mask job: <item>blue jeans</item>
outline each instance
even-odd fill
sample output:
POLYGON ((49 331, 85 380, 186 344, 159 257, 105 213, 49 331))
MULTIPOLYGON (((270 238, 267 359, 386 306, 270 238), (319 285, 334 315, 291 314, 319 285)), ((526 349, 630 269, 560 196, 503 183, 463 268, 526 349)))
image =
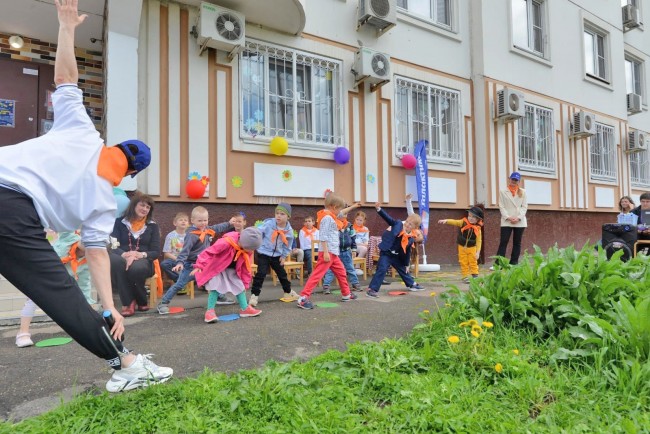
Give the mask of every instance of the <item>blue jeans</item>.
MULTIPOLYGON (((343 264, 345 268, 348 279, 351 285, 355 286, 359 286, 359 280, 354 267, 353 263, 351 250, 345 250, 340 252, 339 258, 343 264)), ((335 277, 333 273, 330 268, 326 273, 323 280, 323 284, 329 286, 333 281, 335 277)))
POLYGON ((161 269, 165 272, 170 279, 175 282, 179 279, 179 274, 171 270, 176 265, 176 261, 168 258, 169 259, 164 259, 160 264, 161 269))
POLYGON ((170 303, 174 296, 190 281, 194 280, 194 276, 189 275, 193 270, 194 263, 190 262, 185 262, 183 265, 183 269, 180 273, 178 279, 168 290, 164 295, 162 299, 162 303, 170 303))
POLYGON ((409 288, 413 286, 415 282, 412 276, 406 272, 406 266, 400 261, 398 256, 391 253, 382 251, 378 260, 376 271, 369 285, 369 288, 374 291, 379 291, 379 290, 388 270, 392 266, 395 268, 407 287, 409 288))
POLYGON ((312 257, 311 253, 311 249, 304 249, 304 258, 303 262, 305 267, 308 274, 311 274, 313 270, 312 257))

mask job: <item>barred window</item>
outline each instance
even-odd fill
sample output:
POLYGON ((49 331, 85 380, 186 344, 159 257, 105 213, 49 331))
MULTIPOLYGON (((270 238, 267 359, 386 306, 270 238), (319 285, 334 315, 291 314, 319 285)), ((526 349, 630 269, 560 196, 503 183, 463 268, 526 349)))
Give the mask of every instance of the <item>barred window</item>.
POLYGON ((555 172, 555 150, 553 137, 554 133, 553 120, 553 114, 552 110, 529 104, 525 104, 525 116, 518 120, 518 164, 520 168, 536 171, 551 172, 555 172))
POLYGON ((594 179, 608 181, 616 181, 617 177, 616 160, 616 152, 614 140, 614 128, 596 122, 596 134, 590 138, 590 159, 591 165, 590 170, 591 178, 594 179))
POLYGON ((395 91, 395 117, 396 133, 395 142, 398 156, 404 153, 412 153, 416 143, 421 140, 427 140, 428 160, 445 164, 458 164, 462 162, 460 98, 460 92, 404 78, 396 78, 395 91))
POLYGON ((444 27, 451 28, 451 0, 397 0, 397 5, 398 7, 407 11, 412 14, 423 17, 436 24, 444 27))
POLYGON ((650 187, 650 163, 647 151, 642 151, 629 154, 631 181, 633 186, 645 188, 650 187))
POLYGON ((245 47, 240 56, 240 82, 241 90, 240 131, 241 137, 269 142, 274 136, 282 136, 303 147, 324 148, 333 148, 343 143, 340 73, 342 66, 341 61, 247 40, 245 47))

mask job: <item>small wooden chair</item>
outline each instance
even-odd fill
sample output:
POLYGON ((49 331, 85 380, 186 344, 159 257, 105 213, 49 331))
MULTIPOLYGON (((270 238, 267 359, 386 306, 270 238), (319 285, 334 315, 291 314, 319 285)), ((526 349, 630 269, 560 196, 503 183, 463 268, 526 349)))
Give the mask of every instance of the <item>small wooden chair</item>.
MULTIPOLYGON (((302 262, 288 260, 284 262, 284 268, 287 273, 290 281, 291 279, 291 272, 298 272, 299 274, 300 285, 302 286, 304 282, 304 263, 302 262)), ((271 273, 273 281, 273 285, 277 287, 278 278, 276 273, 271 269, 271 273)), ((286 259, 291 259, 291 254, 290 256, 286 259)))
POLYGON ((353 264, 356 269, 356 265, 359 265, 361 270, 363 271, 363 279, 367 281, 367 262, 365 257, 353 257, 353 264))
MULTIPOLYGON (((153 307, 157 305, 158 289, 158 276, 156 273, 145 281, 145 286, 149 287, 149 305, 153 307)), ((195 284, 194 280, 189 281, 185 287, 190 298, 190 299, 194 299, 194 295, 195 284)))

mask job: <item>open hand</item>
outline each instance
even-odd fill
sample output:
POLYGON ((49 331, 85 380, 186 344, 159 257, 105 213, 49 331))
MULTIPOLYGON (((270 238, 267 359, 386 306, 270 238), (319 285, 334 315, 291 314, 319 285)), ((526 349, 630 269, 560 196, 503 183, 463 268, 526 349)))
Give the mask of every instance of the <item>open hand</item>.
POLYGON ((75 28, 82 23, 83 23, 87 16, 86 14, 78 15, 78 0, 55 0, 55 4, 57 9, 59 24, 63 26, 71 28, 75 28))

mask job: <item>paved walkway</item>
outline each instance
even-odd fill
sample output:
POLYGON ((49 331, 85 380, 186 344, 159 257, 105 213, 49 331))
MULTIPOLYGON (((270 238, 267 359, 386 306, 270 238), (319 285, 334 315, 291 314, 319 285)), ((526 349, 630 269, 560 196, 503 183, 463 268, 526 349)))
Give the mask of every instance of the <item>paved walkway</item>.
MULTIPOLYGON (((333 308, 317 308, 311 311, 299 310, 294 303, 284 303, 278 300, 282 294, 281 286, 273 287, 270 279, 265 282, 258 307, 264 312, 258 317, 206 325, 203 320, 207 295, 201 290, 193 301, 178 295, 172 304, 185 307, 184 313, 160 317, 154 310, 126 319, 126 346, 138 352, 155 354, 154 361, 161 365, 174 367, 176 378, 198 375, 205 367, 221 371, 232 371, 260 366, 270 359, 281 361, 304 360, 330 349, 344 350, 347 343, 405 336, 420 320, 418 313, 425 309, 435 309, 438 297, 431 297, 432 292, 440 293, 446 290, 445 283, 456 284, 462 289, 468 285, 461 283, 457 267, 444 267, 442 272, 421 274, 418 280, 427 290, 395 297, 386 295, 388 291, 405 289, 399 277, 387 286, 383 286, 380 299, 372 299, 361 294, 358 300, 339 304, 333 308)), ((36 415, 58 406, 61 400, 87 390, 103 390, 111 369, 74 342, 63 346, 42 348, 34 347, 19 349, 14 343, 17 326, 0 327, 0 419, 18 420, 36 415)), ((34 342, 65 335, 60 328, 51 322, 34 324, 32 332, 34 342)), ((338 301, 338 295, 325 295, 318 293, 313 296, 313 302, 338 301)), ((239 312, 237 305, 217 306, 217 315, 239 312)))

